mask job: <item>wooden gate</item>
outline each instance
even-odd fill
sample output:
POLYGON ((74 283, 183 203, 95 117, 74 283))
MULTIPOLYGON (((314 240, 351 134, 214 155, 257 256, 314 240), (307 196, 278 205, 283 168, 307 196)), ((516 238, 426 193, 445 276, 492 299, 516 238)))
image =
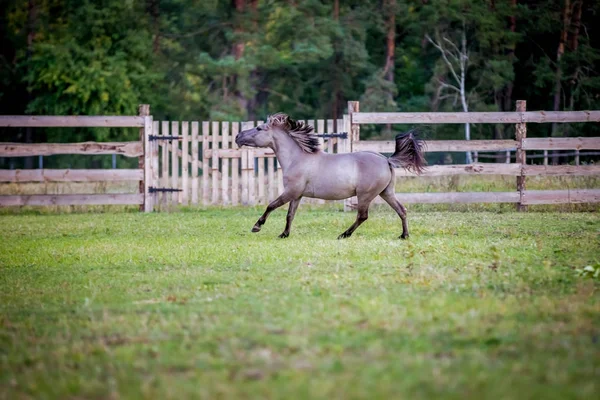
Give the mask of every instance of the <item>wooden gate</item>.
MULTIPOLYGON (((234 139, 240 131, 254 127, 263 121, 229 122, 205 121, 154 121, 153 136, 149 143, 152 161, 151 166, 151 181, 149 185, 155 208, 162 210, 167 210, 177 205, 217 205, 226 206, 249 205, 263 205, 273 200, 283 192, 283 174, 272 150, 253 148, 238 148, 234 139)), ((310 120, 304 121, 315 127, 315 131, 320 137, 322 150, 332 153, 350 152, 349 139, 336 132, 342 132, 348 121, 340 119, 335 126, 333 120, 310 120)), ((323 203, 325 201, 308 199, 307 202, 323 203)))

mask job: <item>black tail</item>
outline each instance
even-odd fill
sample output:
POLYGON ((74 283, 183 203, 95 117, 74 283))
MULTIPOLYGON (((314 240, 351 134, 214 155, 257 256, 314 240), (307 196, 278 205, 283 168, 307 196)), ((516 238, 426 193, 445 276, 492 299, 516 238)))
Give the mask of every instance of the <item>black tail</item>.
POLYGON ((424 142, 414 136, 415 131, 414 129, 406 133, 400 134, 395 137, 396 145, 394 154, 388 159, 390 164, 394 167, 402 167, 409 171, 419 174, 422 173, 426 165, 426 161, 423 152, 424 142))

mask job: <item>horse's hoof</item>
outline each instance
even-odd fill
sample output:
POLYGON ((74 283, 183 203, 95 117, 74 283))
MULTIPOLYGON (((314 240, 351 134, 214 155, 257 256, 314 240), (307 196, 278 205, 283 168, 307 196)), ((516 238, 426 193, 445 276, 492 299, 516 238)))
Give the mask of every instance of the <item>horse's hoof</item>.
POLYGON ((339 235, 337 239, 338 239, 338 240, 347 238, 351 236, 351 234, 343 233, 339 235))
POLYGON ((410 236, 407 234, 402 234, 399 238, 404 240, 408 238, 410 236))
POLYGON ((261 227, 257 225, 256 225, 252 228, 252 232, 254 232, 255 233, 260 231, 261 229, 261 227))
POLYGON ((289 235, 289 233, 283 232, 283 233, 278 236, 278 237, 284 239, 282 238, 287 238, 289 235))

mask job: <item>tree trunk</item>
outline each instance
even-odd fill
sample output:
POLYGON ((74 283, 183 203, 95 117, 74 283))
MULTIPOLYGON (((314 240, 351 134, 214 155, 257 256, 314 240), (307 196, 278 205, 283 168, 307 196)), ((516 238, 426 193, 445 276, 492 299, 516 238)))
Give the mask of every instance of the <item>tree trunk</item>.
MULTIPOLYGON (((260 73, 256 68, 249 73, 249 84, 254 95, 246 100, 246 112, 249 120, 257 120, 257 110, 259 106, 261 96, 260 90, 258 89, 259 85, 260 73)), ((248 4, 250 9, 252 22, 252 28, 255 33, 258 28, 258 0, 249 0, 248 4)))
MULTIPOLYGON (((334 127, 334 131, 338 131, 337 123, 339 110, 340 98, 340 84, 339 80, 338 67, 340 63, 341 56, 336 40, 333 45, 334 47, 333 74, 333 96, 332 115, 334 127)), ((334 0, 333 11, 333 19, 339 24, 339 14, 340 10, 339 5, 339 0, 334 0)))
POLYGON ((396 35, 395 16, 395 12, 396 0, 386 0, 385 9, 384 11, 387 13, 387 23, 386 46, 386 60, 383 73, 384 78, 388 81, 394 82, 395 53, 395 39, 396 35))
MULTIPOLYGON (((387 27, 386 40, 386 59, 383 74, 384 79, 394 84, 395 54, 396 24, 395 20, 396 6, 396 0, 385 0, 384 5, 384 11, 387 15, 387 19, 386 23, 387 27)), ((388 133, 391 132, 391 125, 387 124, 385 129, 388 133)), ((389 92, 388 96, 390 103, 393 101, 393 94, 389 92)))
MULTIPOLYGON (((235 39, 232 50, 235 61, 239 60, 243 57, 245 49, 244 41, 239 38, 244 32, 243 22, 242 22, 246 4, 246 0, 234 0, 234 3, 236 18, 234 18, 235 24, 234 33, 235 31, 235 39)), ((235 74, 231 79, 233 86, 233 92, 237 100, 240 109, 246 111, 247 113, 249 102, 244 96, 240 89, 239 77, 235 74)))
MULTIPOLYGON (((514 81, 509 81, 499 94, 498 103, 499 111, 507 112, 512 111, 512 103, 513 105, 512 95, 514 88, 514 81)), ((517 6, 517 0, 510 0, 511 7, 513 14, 509 16, 509 29, 511 33, 516 33, 516 18, 515 14, 517 6)), ((498 125, 500 132, 496 135, 496 139, 503 139, 510 136, 506 133, 512 128, 508 125, 498 125)), ((516 42, 512 41, 510 44, 507 55, 510 62, 514 64, 515 60, 516 42)))
MULTIPOLYGON (((28 0, 28 11, 27 34, 27 46, 26 57, 28 62, 31 57, 33 50, 33 44, 35 37, 36 33, 37 17, 37 5, 35 0, 28 0)), ((25 143, 32 143, 33 137, 33 131, 31 127, 27 127, 25 130, 25 143)), ((29 169, 33 168, 34 162, 34 157, 26 157, 24 161, 24 168, 29 169)), ((27 98, 27 103, 31 102, 31 95, 28 91, 27 98)))
MULTIPOLYGON (((553 111, 560 111, 560 106, 561 90, 562 70, 561 61, 565 51, 565 46, 567 42, 572 10, 570 0, 564 0, 564 7, 562 15, 563 25, 557 50, 556 63, 555 83, 553 101, 553 111)), ((552 127, 551 136, 558 136, 558 124, 553 122, 552 127)), ((555 166, 559 161, 558 156, 556 151, 553 152, 552 162, 555 166)))
POLYGON ((147 9, 150 15, 152 20, 153 42, 153 53, 158 54, 160 47, 160 17, 159 0, 149 0, 147 4, 147 9))
MULTIPOLYGON (((465 83, 468 59, 467 50, 466 29, 463 22, 463 29, 461 37, 461 55, 460 53, 461 61, 460 90, 460 95, 462 107, 464 112, 469 112, 466 96, 466 83, 465 83)), ((468 122, 465 126, 465 140, 471 140, 470 129, 470 125, 468 122)), ((466 152, 466 163, 471 165, 472 161, 471 152, 466 152)))
POLYGON ((576 0, 573 5, 573 17, 571 25, 572 29, 572 34, 569 41, 569 50, 573 52, 577 51, 578 47, 578 41, 580 32, 581 24, 581 19, 584 0, 576 0))
MULTIPOLYGON (((563 25, 557 50, 554 94, 553 103, 553 111, 559 111, 560 109, 561 86, 562 72, 561 62, 565 49, 565 45, 567 41, 571 15, 571 7, 570 0, 565 0, 564 4, 565 4, 563 11, 563 25)), ((557 123, 552 123, 552 136, 554 136, 557 131, 557 123)))
POLYGON ((238 18, 237 17, 236 25, 234 30, 236 34, 236 40, 233 46, 233 53, 235 60, 239 60, 243 56, 245 47, 244 42, 239 39, 239 35, 243 33, 244 31, 240 21, 242 18, 241 14, 245 11, 245 0, 234 0, 234 4, 236 13, 238 18))

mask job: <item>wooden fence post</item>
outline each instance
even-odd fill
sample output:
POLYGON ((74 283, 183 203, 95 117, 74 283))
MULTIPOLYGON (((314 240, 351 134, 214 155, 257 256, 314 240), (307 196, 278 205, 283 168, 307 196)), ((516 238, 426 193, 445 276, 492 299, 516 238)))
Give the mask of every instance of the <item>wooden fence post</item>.
MULTIPOLYGON (((350 115, 344 114, 343 117, 343 121, 342 128, 344 132, 347 132, 347 138, 342 141, 343 144, 341 152, 345 153, 349 153, 351 150, 351 134, 350 115)), ((343 211, 346 212, 351 211, 350 204, 350 199, 345 199, 343 202, 343 211)))
POLYGON ((360 125, 354 123, 353 118, 353 113, 359 112, 359 101, 348 101, 348 113, 350 121, 350 129, 348 132, 350 143, 350 147, 349 152, 354 152, 354 143, 360 140, 360 125))
POLYGON ((144 127, 139 129, 139 139, 142 143, 143 153, 138 159, 138 168, 144 171, 143 175, 144 179, 139 182, 139 191, 143 196, 143 202, 140 206, 140 211, 147 212, 153 212, 153 206, 152 197, 150 196, 149 189, 152 184, 152 153, 150 147, 150 136, 152 133, 152 118, 149 114, 150 108, 149 104, 140 104, 138 107, 138 115, 144 117, 144 127))
MULTIPOLYGON (((516 163, 521 164, 521 171, 520 176, 517 176, 516 180, 517 186, 517 190, 519 193, 519 202, 516 206, 517 211, 527 211, 527 206, 523 204, 525 195, 526 185, 525 169, 526 167, 526 153, 523 149, 523 142, 526 137, 527 128, 526 123, 520 123, 516 125, 516 138, 517 142, 516 159, 516 163)), ((526 100, 516 100, 516 111, 521 113, 526 111, 526 100)))
MULTIPOLYGON (((348 133, 348 144, 347 151, 351 153, 356 151, 355 148, 355 143, 360 141, 360 125, 354 123, 354 118, 353 113, 360 111, 359 101, 348 101, 348 115, 346 124, 345 129, 348 133)), ((344 211, 351 211, 354 197, 344 200, 344 211)))

